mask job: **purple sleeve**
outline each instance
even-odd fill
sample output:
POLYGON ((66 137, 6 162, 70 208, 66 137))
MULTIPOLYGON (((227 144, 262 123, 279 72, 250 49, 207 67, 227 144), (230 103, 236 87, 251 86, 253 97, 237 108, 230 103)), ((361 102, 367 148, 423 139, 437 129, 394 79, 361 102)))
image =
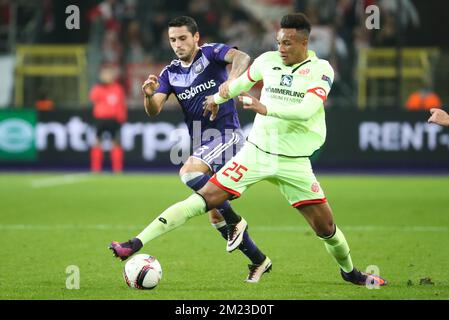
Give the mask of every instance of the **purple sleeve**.
POLYGON ((159 83, 160 85, 158 89, 157 89, 155 93, 163 93, 169 95, 173 92, 172 87, 169 81, 168 70, 167 68, 164 68, 162 72, 160 74, 158 78, 159 83))
POLYGON ((225 44, 219 43, 215 43, 211 44, 207 44, 202 47, 203 52, 208 59, 211 59, 220 62, 228 63, 224 60, 226 54, 231 48, 235 48, 237 47, 232 47, 225 44))

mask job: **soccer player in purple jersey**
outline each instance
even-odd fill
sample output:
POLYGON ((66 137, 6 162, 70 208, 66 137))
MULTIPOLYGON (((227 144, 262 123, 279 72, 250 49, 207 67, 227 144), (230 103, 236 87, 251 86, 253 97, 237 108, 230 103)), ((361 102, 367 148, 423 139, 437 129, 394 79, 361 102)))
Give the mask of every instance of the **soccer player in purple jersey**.
MULTIPOLYGON (((175 94, 182 109, 192 142, 193 152, 180 170, 180 178, 187 186, 196 191, 202 188, 214 173, 220 170, 224 164, 238 152, 243 144, 244 140, 234 102, 232 99, 220 106, 220 111, 212 117, 206 117, 203 108, 203 102, 206 97, 216 92, 218 87, 221 96, 228 96, 228 82, 237 78, 247 69, 251 58, 243 52, 224 44, 205 44, 200 47, 198 43, 200 38, 196 22, 190 17, 182 16, 176 18, 169 22, 168 36, 172 48, 178 58, 163 69, 159 76, 150 75, 143 85, 144 101, 145 110, 149 116, 155 116, 159 114, 169 95, 175 94), (232 64, 229 76, 226 68, 227 64, 232 64)), ((229 200, 219 207, 209 211, 209 218, 211 223, 221 234, 226 239, 235 238, 234 245, 228 242, 227 251, 231 252, 238 248, 251 260, 247 282, 258 282, 263 273, 271 270, 271 260, 261 252, 248 235, 246 221, 234 212, 230 205, 229 200), (236 238, 233 234, 242 234, 236 238), (255 272, 260 269, 265 272, 255 272), (225 221, 221 212, 226 217, 225 221)), ((110 247, 116 256, 124 260, 141 248, 145 239, 141 239, 143 233, 125 243, 112 242, 110 247)))

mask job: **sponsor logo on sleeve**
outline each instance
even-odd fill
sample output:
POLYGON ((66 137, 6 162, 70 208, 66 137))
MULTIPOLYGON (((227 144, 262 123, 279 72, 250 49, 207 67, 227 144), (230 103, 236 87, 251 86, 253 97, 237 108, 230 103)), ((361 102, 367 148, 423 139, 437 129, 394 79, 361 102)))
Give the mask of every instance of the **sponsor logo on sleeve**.
POLYGON ((332 82, 330 78, 328 76, 324 75, 323 75, 321 79, 321 80, 325 81, 329 84, 330 88, 332 86, 332 82))
POLYGON ((220 51, 224 46, 224 44, 222 44, 218 45, 215 49, 214 47, 214 53, 219 53, 220 51))

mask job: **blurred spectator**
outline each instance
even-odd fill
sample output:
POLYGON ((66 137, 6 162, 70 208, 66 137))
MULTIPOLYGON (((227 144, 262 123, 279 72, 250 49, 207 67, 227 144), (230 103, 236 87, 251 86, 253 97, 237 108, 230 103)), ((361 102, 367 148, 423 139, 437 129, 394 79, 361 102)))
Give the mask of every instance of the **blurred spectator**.
POLYGON ((171 57, 171 49, 169 46, 165 36, 167 33, 167 26, 169 18, 167 13, 163 12, 156 12, 149 23, 148 28, 150 31, 149 35, 151 38, 151 44, 152 42, 151 51, 153 56, 159 60, 170 59, 167 57, 171 57))
POLYGON ((103 158, 103 152, 102 148, 103 134, 107 132, 110 136, 112 140, 112 147, 110 151, 110 155, 113 172, 121 172, 123 169, 124 155, 120 143, 119 137, 121 125, 127 120, 127 109, 125 95, 123 87, 117 81, 117 69, 110 67, 104 67, 100 73, 100 83, 96 84, 91 90, 90 95, 90 99, 93 104, 93 115, 95 122, 97 139, 95 145, 92 147, 90 155, 91 163, 91 170, 94 172, 99 172, 102 170, 103 158))
POLYGON ((272 50, 274 43, 272 38, 272 34, 270 34, 270 44, 272 45, 267 48, 264 37, 266 32, 264 26, 252 18, 246 21, 242 20, 235 21, 233 16, 228 11, 220 18, 220 26, 221 34, 220 41, 228 43, 248 53, 251 57, 255 57, 260 54, 261 50, 265 49, 272 50))
POLYGON ((105 22, 107 29, 113 29, 117 30, 121 28, 121 23, 125 13, 125 8, 121 0, 103 0, 98 6, 98 10, 101 16, 105 22))
POLYGON ((123 50, 122 43, 119 38, 119 35, 117 31, 112 29, 113 30, 107 30, 105 34, 102 46, 103 63, 114 64, 120 64, 122 60, 122 56, 123 50))
POLYGON ((206 37, 215 38, 219 30, 213 27, 218 25, 218 12, 216 11, 217 7, 215 5, 214 1, 204 0, 191 0, 189 4, 188 11, 193 19, 194 18, 204 31, 201 36, 206 37))
POLYGON ((382 17, 382 26, 379 31, 374 32, 373 43, 374 46, 390 47, 397 45, 398 39, 399 36, 403 37, 408 27, 418 28, 420 24, 419 14, 414 5, 410 0, 398 0, 394 1, 388 0, 379 0, 378 3, 382 17), (398 20, 400 23, 398 26, 398 20), (397 32, 399 27, 399 33, 397 32))
POLYGON ((331 26, 323 25, 314 26, 310 35, 309 42, 309 49, 315 51, 318 57, 324 59, 328 60, 332 62, 336 62, 340 59, 346 58, 348 51, 345 43, 342 38, 337 35, 334 30, 331 26))
POLYGON ((309 49, 315 51, 317 56, 322 59, 328 60, 334 69, 335 71, 335 84, 340 80, 340 60, 346 59, 348 55, 348 49, 345 42, 338 34, 335 27, 331 24, 322 24, 321 21, 320 14, 321 10, 314 5, 311 5, 306 8, 306 13, 313 27, 309 39, 309 49))
POLYGON ((153 38, 155 43, 158 44, 164 41, 165 41, 165 33, 162 33, 166 30, 166 26, 168 22, 168 16, 166 13, 162 12, 158 13, 153 17, 151 25, 149 26, 151 29, 153 33, 153 38))
MULTIPOLYGON (((340 106, 354 105, 357 80, 354 76, 360 49, 370 47, 396 47, 399 39, 406 47, 412 39, 416 39, 413 28, 417 28, 426 17, 424 12, 417 10, 418 4, 416 0, 250 0, 163 0, 87 0, 82 2, 88 10, 84 11, 90 23, 89 28, 82 28, 88 36, 88 78, 89 86, 94 85, 101 64, 115 64, 123 70, 130 70, 127 75, 137 69, 128 67, 140 64, 144 68, 144 63, 152 60, 152 65, 165 64, 173 58, 173 53, 166 38, 168 21, 174 16, 187 15, 194 17, 203 27, 202 37, 199 44, 218 41, 231 44, 248 53, 254 57, 265 51, 276 50, 276 41, 272 38, 278 27, 278 17, 283 10, 304 12, 314 24, 309 42, 310 49, 315 51, 319 57, 329 60, 335 71, 336 75, 331 102, 338 97, 340 106), (377 30, 368 30, 365 24, 368 15, 365 11, 369 5, 378 5, 381 15, 381 28, 377 30)), ((17 13, 17 42, 32 43, 36 37, 35 30, 40 28, 38 40, 44 43, 46 32, 55 28, 58 24, 56 10, 70 0, 39 0, 41 10, 36 10, 36 4, 32 1, 19 5, 17 13)), ((0 26, 10 21, 10 12, 11 0, 0 0, 0 26)), ((0 51, 6 49, 9 43, 7 35, 0 32, 0 51)), ((434 35, 426 35, 426 42, 434 35)))
POLYGON ((11 50, 8 36, 9 36, 8 31, 11 26, 11 5, 8 0, 0 0, 0 53, 6 52, 9 50, 11 50))
POLYGON ((397 30, 396 25, 396 20, 394 15, 390 13, 384 13, 383 18, 382 28, 374 33, 373 42, 373 46, 386 47, 392 47, 396 45, 398 40, 397 30))
POLYGON ((2 25, 7 25, 10 21, 11 17, 10 16, 10 5, 9 0, 0 0, 0 14, 1 20, 0 18, 1 24, 2 25))
POLYGON ((440 97, 434 92, 427 88, 425 88, 412 93, 407 99, 406 106, 407 110, 414 111, 425 110, 429 110, 433 108, 442 108, 442 103, 440 97))
POLYGON ((229 6, 226 11, 230 14, 234 22, 240 22, 242 21, 245 22, 249 21, 251 17, 242 6, 241 1, 242 0, 230 0, 229 2, 229 6))
POLYGON ((319 19, 318 23, 321 24, 329 24, 333 22, 335 18, 335 16, 336 0, 307 0, 306 10, 307 12, 307 8, 311 8, 311 7, 319 9, 319 19))
POLYGON ((137 21, 133 21, 129 23, 127 30, 126 45, 125 62, 126 64, 131 63, 138 63, 144 61, 145 57, 145 52, 143 43, 140 31, 140 26, 137 21))
POLYGON ((341 37, 337 34, 335 29, 333 25, 329 24, 325 24, 321 23, 320 14, 320 8, 313 6, 309 6, 306 10, 306 14, 313 26, 310 36, 309 41, 309 48, 316 52, 317 56, 323 59, 330 60, 334 57, 334 58, 338 58, 335 56, 344 57, 347 55, 347 48, 345 43, 341 37))
POLYGON ((364 27, 354 27, 353 34, 354 38, 353 39, 353 47, 355 51, 356 52, 357 52, 362 49, 371 47, 370 46, 370 33, 368 29, 364 27))
POLYGON ((358 20, 355 0, 338 0, 335 7, 334 17, 333 19, 337 32, 347 44, 351 44, 355 36, 354 31, 360 24, 358 20))
POLYGON ((381 13, 382 12, 386 12, 390 15, 394 17, 399 18, 402 24, 401 29, 405 30, 404 29, 411 25, 415 28, 418 28, 420 24, 419 14, 414 5, 410 0, 397 0, 393 1, 389 0, 378 0, 381 13))

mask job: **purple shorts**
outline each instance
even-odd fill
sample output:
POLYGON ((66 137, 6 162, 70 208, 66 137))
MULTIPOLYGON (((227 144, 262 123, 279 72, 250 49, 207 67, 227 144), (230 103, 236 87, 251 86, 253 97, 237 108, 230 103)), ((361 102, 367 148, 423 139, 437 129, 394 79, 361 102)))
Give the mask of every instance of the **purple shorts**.
POLYGON ((193 152, 191 156, 201 160, 208 165, 212 172, 218 172, 223 166, 228 161, 241 149, 245 141, 241 128, 236 130, 228 130, 219 137, 215 137, 208 141, 202 141, 200 146, 194 147, 193 152))

